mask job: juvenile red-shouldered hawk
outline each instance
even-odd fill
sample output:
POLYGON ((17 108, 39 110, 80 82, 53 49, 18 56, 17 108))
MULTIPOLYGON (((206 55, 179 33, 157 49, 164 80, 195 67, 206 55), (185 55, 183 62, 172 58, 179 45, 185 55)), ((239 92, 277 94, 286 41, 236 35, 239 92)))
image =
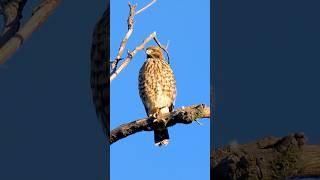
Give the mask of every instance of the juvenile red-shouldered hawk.
POLYGON ((102 124, 105 133, 109 138, 109 100, 110 102, 109 91, 110 84, 109 79, 109 64, 108 64, 110 57, 109 51, 110 51, 109 41, 110 23, 110 14, 109 1, 107 4, 107 9, 103 15, 94 28, 92 45, 91 50, 91 72, 90 81, 92 90, 92 94, 93 102, 95 106, 96 112, 102 124))
MULTIPOLYGON (((142 101, 144 105, 148 117, 152 117, 157 118, 161 114, 172 112, 174 108, 174 103, 176 96, 176 84, 173 72, 169 64, 165 60, 161 48, 157 46, 151 46, 146 49, 147 59, 144 63, 140 70, 139 75, 139 94, 142 101)), ((155 145, 160 146, 169 144, 169 136, 168 129, 166 128, 154 129, 154 137, 155 145)))

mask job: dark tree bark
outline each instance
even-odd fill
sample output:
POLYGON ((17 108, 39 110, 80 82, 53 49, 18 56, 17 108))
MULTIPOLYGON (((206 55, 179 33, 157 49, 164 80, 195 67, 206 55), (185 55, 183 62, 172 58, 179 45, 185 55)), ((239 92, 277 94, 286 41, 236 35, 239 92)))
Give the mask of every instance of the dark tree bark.
POLYGON ((179 123, 182 124, 189 124, 195 121, 200 118, 210 118, 210 107, 208 107, 203 104, 198 104, 200 105, 195 105, 181 108, 177 109, 173 112, 164 115, 160 117, 162 121, 155 123, 154 122, 154 118, 150 117, 149 118, 139 119, 122 125, 117 128, 113 129, 110 133, 110 144, 111 144, 119 140, 127 137, 133 134, 143 131, 152 131, 155 129, 162 127, 170 127, 175 125, 179 123))
POLYGON ((216 149, 215 151, 211 153, 211 179, 224 179, 228 180, 239 179, 262 179, 266 180, 271 179, 283 179, 307 177, 320 177, 320 145, 306 145, 306 136, 302 133, 294 133, 296 134, 291 134, 282 138, 269 137, 250 143, 241 145, 239 144, 232 144, 225 147, 216 149))

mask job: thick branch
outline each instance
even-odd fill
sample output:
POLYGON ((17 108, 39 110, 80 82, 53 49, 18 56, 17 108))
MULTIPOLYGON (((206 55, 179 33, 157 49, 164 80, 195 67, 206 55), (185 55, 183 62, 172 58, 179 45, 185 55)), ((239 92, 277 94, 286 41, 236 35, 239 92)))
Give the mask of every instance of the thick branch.
POLYGON ((43 0, 33 11, 33 13, 31 17, 21 29, 12 37, 11 37, 9 41, 1 47, 0 52, 0 64, 1 64, 5 63, 8 58, 20 47, 25 40, 45 22, 50 15, 56 8, 59 4, 61 0, 43 0))
POLYGON ((305 177, 320 177, 320 145, 306 145, 306 137, 301 133, 295 133, 282 138, 268 137, 258 141, 242 145, 234 143, 225 147, 216 149, 211 155, 211 174, 213 179, 283 179, 305 177))
POLYGON ((152 131, 155 129, 164 125, 167 127, 173 126, 178 123, 187 124, 189 124, 196 120, 200 118, 210 118, 210 107, 206 107, 203 103, 199 105, 195 105, 187 107, 180 108, 173 112, 162 116, 161 119, 162 119, 164 124, 154 123, 154 119, 153 118, 149 118, 139 119, 135 121, 125 124, 124 124, 117 128, 111 131, 110 136, 110 144, 111 144, 117 141, 135 133, 143 131, 152 131))

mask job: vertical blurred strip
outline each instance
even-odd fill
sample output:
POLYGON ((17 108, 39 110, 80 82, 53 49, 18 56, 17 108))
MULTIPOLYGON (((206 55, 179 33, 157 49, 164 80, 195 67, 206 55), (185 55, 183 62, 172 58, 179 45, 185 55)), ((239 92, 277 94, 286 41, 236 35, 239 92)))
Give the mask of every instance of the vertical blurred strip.
POLYGON ((210 145, 211 151, 213 148, 213 122, 215 111, 215 105, 214 86, 214 52, 214 17, 214 1, 211 1, 210 7, 211 5, 210 14, 210 36, 210 109, 211 114, 210 133, 210 145))
POLYGON ((100 19, 97 23, 94 28, 92 43, 91 54, 91 72, 90 77, 92 92, 93 103, 94 103, 97 115, 101 122, 102 127, 106 136, 106 144, 107 160, 106 158, 107 167, 106 171, 108 180, 110 179, 110 146, 109 142, 110 124, 110 92, 109 70, 110 48, 110 2, 111 1, 107 0, 107 6, 105 11, 100 19))
POLYGON ((214 53, 214 16, 214 8, 215 0, 214 1, 210 1, 210 109, 211 114, 210 123, 210 179, 212 179, 212 175, 213 159, 212 155, 213 153, 214 148, 213 145, 213 136, 215 111, 215 107, 214 84, 213 86, 214 80, 214 57, 213 59, 214 53))
POLYGON ((211 95, 211 118, 210 141, 210 179, 213 179, 213 164, 214 158, 213 156, 215 140, 218 137, 215 137, 215 130, 217 118, 217 113, 220 109, 217 100, 221 94, 221 87, 217 87, 217 84, 219 84, 221 78, 219 68, 219 64, 220 64, 218 60, 219 58, 220 53, 218 53, 220 48, 220 44, 217 42, 221 42, 219 37, 218 34, 221 34, 220 29, 221 25, 219 20, 221 12, 221 1, 217 0, 213 0, 215 1, 211 1, 211 8, 210 15, 211 19, 210 20, 211 36, 210 42, 211 40, 211 51, 210 49, 211 55, 210 53, 211 62, 210 66, 211 74, 210 83, 211 83, 210 87, 211 95))

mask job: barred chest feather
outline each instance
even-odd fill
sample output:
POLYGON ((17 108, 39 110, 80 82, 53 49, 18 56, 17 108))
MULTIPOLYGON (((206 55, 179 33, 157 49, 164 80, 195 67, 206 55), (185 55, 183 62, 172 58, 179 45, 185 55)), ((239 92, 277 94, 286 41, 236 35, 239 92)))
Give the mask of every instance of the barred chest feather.
POLYGON ((161 111, 162 113, 169 112, 169 107, 174 103, 176 96, 176 84, 173 72, 169 64, 165 61, 161 59, 152 58, 148 58, 143 65, 140 70, 139 75, 139 94, 142 101, 147 111, 147 115, 155 109, 163 108, 164 111, 161 111))

